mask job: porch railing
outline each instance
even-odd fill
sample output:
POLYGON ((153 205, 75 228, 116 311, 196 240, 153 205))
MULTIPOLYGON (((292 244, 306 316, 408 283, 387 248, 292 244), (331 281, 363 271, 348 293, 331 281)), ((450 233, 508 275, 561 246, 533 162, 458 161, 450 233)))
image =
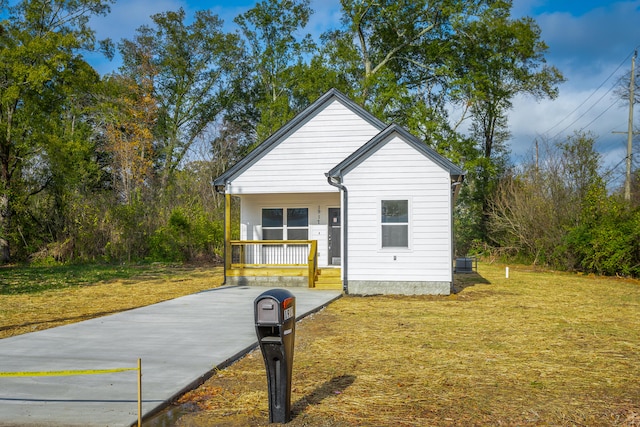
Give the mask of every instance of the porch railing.
POLYGON ((231 250, 230 263, 229 267, 232 269, 255 268, 265 268, 308 267, 309 287, 313 287, 317 278, 318 267, 317 240, 292 240, 288 241, 276 240, 230 240, 231 250))

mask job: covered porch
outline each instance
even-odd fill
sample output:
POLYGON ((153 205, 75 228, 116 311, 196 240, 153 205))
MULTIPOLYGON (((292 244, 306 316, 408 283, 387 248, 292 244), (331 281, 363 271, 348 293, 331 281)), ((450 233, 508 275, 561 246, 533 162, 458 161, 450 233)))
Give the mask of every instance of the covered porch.
MULTIPOLYGON (((227 193, 225 199, 225 267, 226 283, 232 285, 252 285, 282 287, 302 287, 342 290, 340 247, 340 209, 333 207, 329 208, 325 200, 313 201, 314 207, 310 201, 279 199, 271 197, 244 195, 239 197, 241 205, 240 226, 240 239, 231 239, 231 195, 227 193), (276 209, 272 206, 285 206, 276 209), (313 213, 313 221, 309 218, 313 213)), ((328 205, 333 205, 336 198, 334 193, 328 205)))

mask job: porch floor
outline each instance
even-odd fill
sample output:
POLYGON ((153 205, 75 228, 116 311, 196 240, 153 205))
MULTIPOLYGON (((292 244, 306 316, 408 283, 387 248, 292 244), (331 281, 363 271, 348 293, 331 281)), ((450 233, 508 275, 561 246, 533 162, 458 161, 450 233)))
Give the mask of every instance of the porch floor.
MULTIPOLYGON (((234 277, 306 277, 308 274, 308 266, 276 266, 254 265, 236 266, 232 265, 230 269, 226 272, 227 276, 234 277)), ((341 272, 341 268, 326 267, 318 268, 318 276, 313 289, 332 290, 342 290, 341 272)))

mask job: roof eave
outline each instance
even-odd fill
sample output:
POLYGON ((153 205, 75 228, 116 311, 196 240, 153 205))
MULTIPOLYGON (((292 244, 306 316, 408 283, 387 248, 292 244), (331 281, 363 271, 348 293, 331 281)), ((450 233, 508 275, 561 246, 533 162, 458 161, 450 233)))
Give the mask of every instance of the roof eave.
POLYGON ((386 128, 333 168, 327 174, 326 176, 341 177, 368 156, 371 151, 379 144, 395 132, 399 134, 403 139, 435 163, 445 170, 449 172, 450 176, 457 181, 462 177, 464 178, 465 172, 450 161, 425 144, 412 134, 405 129, 395 124, 386 127, 386 128))

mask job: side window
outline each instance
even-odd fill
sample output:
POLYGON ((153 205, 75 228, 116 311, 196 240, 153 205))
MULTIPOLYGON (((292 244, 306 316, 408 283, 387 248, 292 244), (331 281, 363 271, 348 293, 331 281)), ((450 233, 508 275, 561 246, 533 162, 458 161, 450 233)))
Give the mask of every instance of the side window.
POLYGON ((409 226, 409 219, 408 200, 381 200, 381 240, 382 248, 408 248, 409 244, 408 234, 409 226))

